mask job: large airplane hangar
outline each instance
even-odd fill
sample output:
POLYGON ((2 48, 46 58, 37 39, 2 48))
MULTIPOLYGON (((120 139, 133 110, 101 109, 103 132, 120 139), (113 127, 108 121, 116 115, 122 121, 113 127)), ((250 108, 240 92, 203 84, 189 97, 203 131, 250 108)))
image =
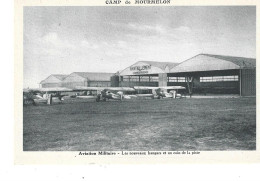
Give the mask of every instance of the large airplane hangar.
POLYGON ((128 67, 120 72, 119 86, 126 86, 130 87, 137 86, 186 86, 188 95, 196 93, 201 94, 207 94, 211 93, 220 94, 237 94, 243 96, 255 96, 256 92, 256 59, 248 58, 225 56, 204 54, 200 54, 178 64, 169 62, 140 61, 128 67))
MULTIPOLYGON (((242 96, 248 96, 256 94, 256 59, 237 57, 225 56, 205 54, 200 54, 183 62, 177 66, 171 69, 168 75, 169 79, 175 80, 180 77, 185 77, 190 81, 188 84, 186 79, 186 85, 192 87, 192 93, 211 93, 238 94, 242 96)), ((178 82, 169 82, 168 85, 178 85, 178 82)))
POLYGON ((139 61, 116 74, 114 73, 108 73, 74 72, 68 75, 59 75, 55 74, 51 75, 41 82, 41 87, 62 87, 73 88, 77 86, 96 87, 123 87, 146 86, 158 87, 159 86, 182 86, 186 87, 186 94, 235 94, 243 96, 256 96, 256 59, 249 58, 204 54, 200 54, 193 57, 180 63, 147 61, 139 61))

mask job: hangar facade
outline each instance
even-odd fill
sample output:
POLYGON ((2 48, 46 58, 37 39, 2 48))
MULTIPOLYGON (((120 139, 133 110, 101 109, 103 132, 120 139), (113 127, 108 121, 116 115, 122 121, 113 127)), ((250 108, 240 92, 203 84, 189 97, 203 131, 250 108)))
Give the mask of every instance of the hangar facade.
POLYGON ((197 93, 202 94, 214 93, 221 94, 237 94, 243 96, 256 96, 256 59, 239 57, 226 56, 206 54, 200 54, 178 64, 169 62, 162 62, 140 61, 128 67, 120 72, 119 86, 127 86, 131 87, 136 86, 183 86, 187 88, 189 94, 197 93))
POLYGON ((69 88, 73 88, 77 86, 96 87, 111 87, 111 77, 115 74, 113 73, 108 73, 90 72, 73 72, 65 78, 62 82, 62 86, 65 87, 69 88))
POLYGON ((179 64, 178 63, 166 62, 143 61, 142 61, 139 61, 134 64, 128 67, 119 73, 120 78, 119 79, 119 86, 122 87, 144 86, 167 86, 167 82, 164 81, 167 80, 167 73, 169 73, 170 69, 171 69, 179 64))
POLYGON ((62 82, 66 76, 67 76, 69 75, 61 74, 53 74, 49 76, 45 79, 40 82, 41 87, 43 88, 58 87, 62 87, 62 82))

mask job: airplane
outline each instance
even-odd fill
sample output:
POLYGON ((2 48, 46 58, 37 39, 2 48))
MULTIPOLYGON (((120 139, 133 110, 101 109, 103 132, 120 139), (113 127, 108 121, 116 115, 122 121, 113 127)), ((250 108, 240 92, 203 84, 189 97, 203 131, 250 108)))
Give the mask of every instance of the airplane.
POLYGON ((118 100, 129 99, 139 97, 144 97, 159 98, 157 99, 164 98, 181 98, 182 96, 183 95, 177 93, 177 91, 182 89, 186 89, 185 87, 179 86, 175 86, 157 87, 153 87, 135 86, 134 88, 126 87, 90 87, 78 86, 73 90, 76 91, 97 91, 97 92, 96 96, 91 95, 90 93, 86 95, 79 95, 75 96, 78 98, 91 99, 96 98, 97 102, 101 101, 105 101, 111 99, 118 100), (143 94, 127 95, 122 92, 138 92, 138 90, 152 90, 152 94, 143 94), (167 90, 171 90, 168 94, 167 90))
POLYGON ((159 99, 164 98, 181 98, 182 96, 182 95, 177 93, 178 90, 182 90, 186 89, 185 87, 181 86, 173 86, 157 87, 151 87, 139 86, 135 86, 134 89, 137 90, 152 90, 152 94, 137 94, 137 96, 142 97, 151 97, 152 99, 157 98, 159 99), (170 90, 168 93, 167 90, 170 90))
POLYGON ((61 95, 62 92, 80 92, 84 91, 84 94, 80 94, 78 93, 74 96, 69 96, 72 97, 87 99, 96 99, 97 102, 101 101, 105 101, 110 99, 114 100, 118 100, 122 101, 124 99, 129 99, 139 97, 144 97, 159 98, 157 99, 164 98, 181 98, 181 94, 177 94, 177 91, 181 89, 186 89, 185 87, 179 86, 156 87, 152 87, 136 86, 134 88, 126 87, 90 87, 78 86, 73 89, 64 88, 60 87, 48 88, 28 89, 24 89, 24 104, 31 104, 36 105, 36 103, 43 103, 52 104, 52 101, 57 101, 61 102, 64 100, 63 97, 68 95, 61 95), (132 94, 127 95, 123 92, 132 92, 136 93, 139 90, 152 90, 152 94, 136 94, 134 95, 132 94), (168 94, 167 90, 171 90, 168 94), (96 91, 96 93, 93 94, 93 91, 96 91))
POLYGON ((97 91, 96 97, 90 94, 91 95, 78 95, 75 97, 79 98, 83 98, 87 99, 92 98, 96 98, 97 103, 98 102, 101 101, 105 101, 110 99, 123 101, 121 100, 126 99, 131 99, 131 97, 137 97, 133 95, 125 95, 124 92, 135 92, 135 89, 128 87, 90 87, 78 86, 74 89, 72 90, 77 91, 97 91))
POLYGON ((52 101, 58 102, 62 102, 64 99, 63 97, 67 95, 61 95, 62 92, 70 92, 73 90, 71 89, 59 87, 54 87, 52 88, 42 88, 28 89, 24 89, 23 92, 23 103, 26 105, 31 104, 36 105, 36 103, 43 103, 52 104, 52 101))

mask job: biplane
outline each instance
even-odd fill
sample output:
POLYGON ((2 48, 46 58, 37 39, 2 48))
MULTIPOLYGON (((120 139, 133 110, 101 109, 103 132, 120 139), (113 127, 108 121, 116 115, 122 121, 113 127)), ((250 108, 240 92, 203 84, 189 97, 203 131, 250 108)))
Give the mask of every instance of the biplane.
POLYGON ((61 102, 65 99, 62 98, 67 95, 63 93, 74 91, 71 89, 59 87, 54 87, 56 88, 44 88, 28 89, 24 89, 23 92, 23 103, 24 105, 31 104, 36 105, 36 103, 45 103, 52 104, 52 101, 56 101, 61 102))
POLYGON ((124 99, 131 99, 131 97, 136 97, 133 95, 126 95, 125 92, 135 92, 135 89, 128 87, 87 87, 79 86, 72 90, 77 91, 88 91, 87 94, 83 95, 78 95, 77 98, 86 98, 84 99, 96 98, 96 100, 97 102, 102 101, 106 101, 110 99, 114 100, 118 100, 122 101, 124 99), (96 94, 93 95, 92 91, 96 91, 96 94))
POLYGON ((138 91, 139 90, 150 90, 153 92, 150 94, 137 94, 137 96, 144 97, 150 97, 154 99, 155 98, 161 99, 162 98, 180 98, 183 96, 177 91, 182 90, 186 89, 185 87, 181 86, 174 86, 156 87, 151 87, 139 86, 135 86, 134 89, 138 91))

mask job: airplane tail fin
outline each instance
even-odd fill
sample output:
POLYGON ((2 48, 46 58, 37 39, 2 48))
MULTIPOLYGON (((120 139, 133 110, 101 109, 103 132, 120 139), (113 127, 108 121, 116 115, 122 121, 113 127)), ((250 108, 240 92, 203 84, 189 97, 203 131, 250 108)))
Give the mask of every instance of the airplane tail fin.
POLYGON ((176 91, 175 90, 171 90, 173 91, 168 92, 172 94, 172 98, 174 98, 175 100, 177 93, 176 95, 176 91))

